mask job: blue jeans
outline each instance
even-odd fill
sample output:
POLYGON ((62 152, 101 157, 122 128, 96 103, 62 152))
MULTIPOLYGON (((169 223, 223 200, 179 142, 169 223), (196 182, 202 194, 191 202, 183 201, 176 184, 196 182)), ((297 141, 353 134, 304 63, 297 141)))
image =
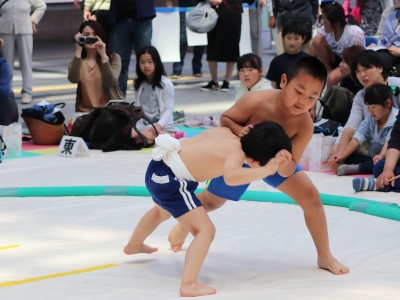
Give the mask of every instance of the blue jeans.
MULTIPOLYGON (((173 63, 173 74, 181 75, 184 63, 184 59, 187 52, 188 44, 187 45, 186 24, 186 12, 180 14, 180 62, 173 63)), ((201 74, 202 64, 202 57, 205 50, 205 46, 194 46, 193 51, 192 68, 193 74, 201 74)))
MULTIPOLYGON (((380 160, 374 165, 373 170, 374 177, 377 178, 382 173, 384 168, 385 160, 380 160)), ((396 180, 395 181, 395 185, 393 188, 391 185, 385 186, 383 191, 386 192, 392 191, 393 192, 400 192, 400 180, 398 179, 396 180)), ((394 170, 394 174, 395 176, 400 175, 400 160, 399 160, 396 165, 394 170)))
POLYGON ((124 95, 126 95, 128 75, 132 50, 133 46, 136 54, 144 47, 151 45, 152 31, 152 19, 147 19, 127 18, 119 21, 114 27, 112 36, 114 49, 121 57, 122 66, 118 81, 119 82, 119 86, 124 95))

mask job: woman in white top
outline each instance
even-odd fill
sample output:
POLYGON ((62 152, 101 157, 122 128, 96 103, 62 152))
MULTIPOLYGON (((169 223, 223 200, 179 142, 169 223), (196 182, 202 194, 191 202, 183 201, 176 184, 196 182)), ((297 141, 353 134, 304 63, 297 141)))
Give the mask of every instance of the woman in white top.
POLYGON ((338 2, 334 2, 323 7, 322 16, 324 26, 319 29, 316 37, 312 40, 310 53, 320 59, 326 67, 328 72, 327 86, 328 90, 332 85, 336 85, 342 78, 340 72, 339 65, 342 59, 342 53, 344 49, 356 45, 365 46, 365 39, 363 30, 359 27, 355 25, 351 25, 347 24, 343 7, 338 2))

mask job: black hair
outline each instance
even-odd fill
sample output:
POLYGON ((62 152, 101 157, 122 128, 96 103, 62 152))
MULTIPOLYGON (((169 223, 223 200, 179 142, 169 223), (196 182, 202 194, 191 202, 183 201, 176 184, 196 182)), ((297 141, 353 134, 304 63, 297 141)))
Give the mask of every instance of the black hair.
POLYGON ((275 157, 276 153, 283 149, 284 149, 290 152, 292 151, 292 146, 291 141, 282 126, 274 122, 270 121, 265 121, 255 125, 250 129, 249 133, 241 138, 241 142, 242 148, 246 156, 251 158, 259 162, 260 166, 263 166, 267 164, 269 160, 275 157))
POLYGON ((259 70, 263 69, 262 68, 262 62, 260 57, 256 54, 252 53, 247 53, 249 54, 245 54, 239 57, 237 61, 237 70, 239 71, 240 69, 247 68, 253 68, 259 70))
MULTIPOLYGON (((109 42, 108 41, 108 37, 102 25, 98 22, 94 20, 90 20, 82 22, 79 28, 79 32, 82 33, 85 27, 90 27, 101 40, 105 43, 106 43, 106 53, 108 57, 112 60, 113 52, 109 42)), ((87 51, 85 47, 83 47, 81 55, 81 58, 86 58, 87 56, 87 51)), ((99 54, 96 55, 96 60, 98 64, 101 64, 101 58, 99 54)))
POLYGON ((155 87, 163 88, 162 79, 162 75, 167 76, 159 53, 157 49, 153 46, 146 46, 139 51, 136 55, 137 59, 136 60, 136 70, 137 78, 134 82, 134 89, 137 91, 143 82, 147 81, 146 75, 141 71, 140 66, 140 56, 147 53, 151 56, 155 66, 155 73, 151 83, 154 90, 155 87))
POLYGON ((323 82, 323 86, 325 86, 327 78, 327 71, 325 67, 321 61, 317 58, 313 56, 306 56, 296 60, 296 61, 291 64, 286 74, 288 83, 302 71, 303 71, 315 78, 323 82))
POLYGON ((382 76, 384 80, 387 80, 389 73, 389 71, 386 65, 380 56, 376 51, 372 50, 365 50, 357 55, 354 60, 352 65, 351 68, 353 78, 357 83, 358 81, 356 74, 358 65, 368 69, 373 67, 382 68, 382 76))
POLYGON ((337 22, 338 23, 339 23, 341 27, 345 27, 347 23, 345 13, 343 8, 342 5, 336 2, 333 2, 323 7, 322 13, 324 14, 331 24, 333 28, 337 22))
POLYGON ((358 54, 366 50, 364 46, 360 45, 353 45, 353 46, 346 48, 343 49, 342 58, 343 56, 343 60, 351 69, 351 67, 353 64, 353 62, 358 54))
POLYGON ((366 88, 364 98, 364 103, 367 105, 380 105, 385 107, 385 102, 389 99, 393 104, 393 98, 392 91, 391 87, 385 84, 379 83, 370 86, 366 88))
POLYGON ((282 39, 288 34, 292 33, 295 34, 300 35, 303 39, 308 37, 308 30, 305 25, 304 23, 299 22, 295 20, 291 20, 284 25, 282 29, 282 39))

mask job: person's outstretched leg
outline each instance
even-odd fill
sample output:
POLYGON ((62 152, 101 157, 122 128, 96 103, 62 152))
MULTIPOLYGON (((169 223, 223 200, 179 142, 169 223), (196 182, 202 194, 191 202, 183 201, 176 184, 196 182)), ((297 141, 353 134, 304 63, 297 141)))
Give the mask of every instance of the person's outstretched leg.
POLYGON ((123 250, 125 254, 130 255, 140 253, 146 253, 150 254, 157 251, 159 249, 144 244, 145 239, 157 228, 159 224, 171 217, 171 214, 157 205, 156 205, 146 213, 141 219, 134 230, 127 244, 123 250))
POLYGON ((325 213, 319 195, 318 191, 304 171, 300 171, 290 177, 277 187, 280 190, 297 202, 303 210, 306 224, 309 231, 315 244, 318 256, 318 266, 331 272, 337 275, 349 273, 348 267, 337 261, 330 251, 327 224, 325 213))
MULTIPOLYGON (((178 223, 172 229, 169 234, 168 238, 171 248, 175 252, 179 252, 181 249, 189 232, 187 229, 182 226, 182 224, 178 223)), ((226 201, 226 200, 215 195, 211 193, 207 190, 205 190, 200 193, 196 195, 202 203, 202 204, 207 213, 208 212, 212 211, 222 206, 226 201)))
POLYGON ((211 295, 216 293, 216 289, 200 284, 197 280, 199 271, 205 259, 212 241, 215 235, 215 228, 208 216, 207 213, 203 207, 198 207, 176 219, 183 227, 188 228, 194 237, 186 253, 184 266, 180 291, 180 296, 185 297, 191 297, 207 295, 211 295))

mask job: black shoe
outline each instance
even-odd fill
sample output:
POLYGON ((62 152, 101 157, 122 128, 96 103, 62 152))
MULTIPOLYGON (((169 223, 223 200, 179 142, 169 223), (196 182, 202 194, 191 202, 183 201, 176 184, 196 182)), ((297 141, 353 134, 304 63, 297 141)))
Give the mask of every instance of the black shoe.
POLYGON ((202 87, 201 88, 202 91, 211 91, 211 90, 219 88, 219 84, 215 82, 212 79, 208 84, 202 87))
POLYGON ((226 92, 230 90, 230 87, 229 82, 228 82, 224 80, 220 90, 223 92, 226 92))

